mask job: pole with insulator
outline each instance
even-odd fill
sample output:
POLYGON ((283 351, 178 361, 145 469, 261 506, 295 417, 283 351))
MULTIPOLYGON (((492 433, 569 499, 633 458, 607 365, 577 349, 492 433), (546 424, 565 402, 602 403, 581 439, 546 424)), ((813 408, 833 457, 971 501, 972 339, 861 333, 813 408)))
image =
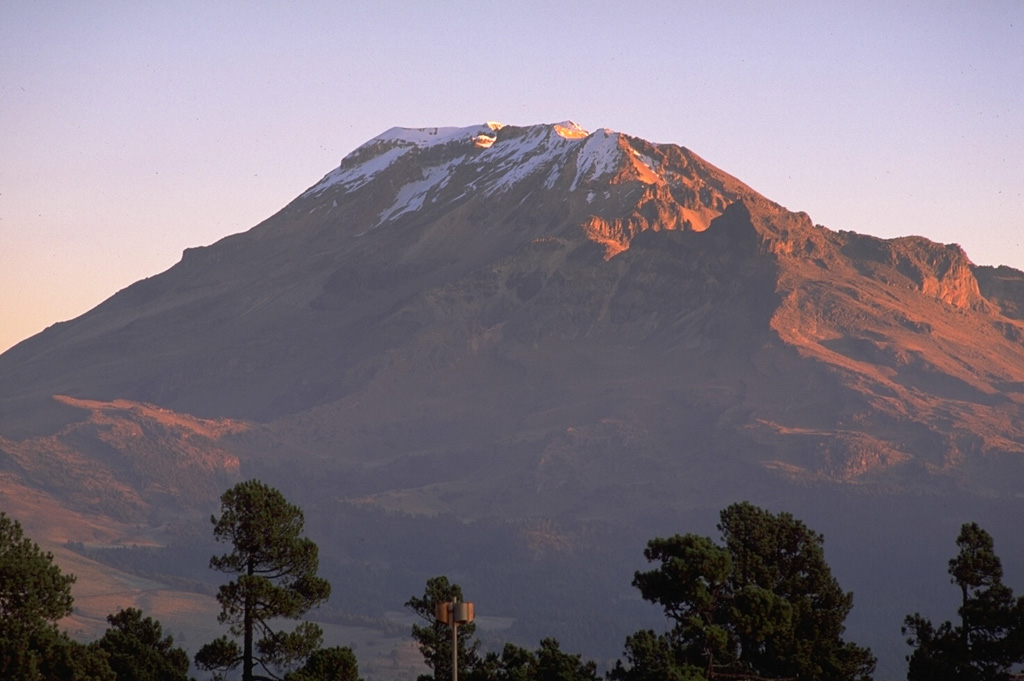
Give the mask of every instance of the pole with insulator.
POLYGON ((457 629, 458 625, 472 622, 474 618, 474 607, 472 602, 460 602, 456 599, 452 601, 439 602, 435 606, 435 616, 438 622, 451 625, 452 631, 452 681, 458 681, 458 652, 457 629))

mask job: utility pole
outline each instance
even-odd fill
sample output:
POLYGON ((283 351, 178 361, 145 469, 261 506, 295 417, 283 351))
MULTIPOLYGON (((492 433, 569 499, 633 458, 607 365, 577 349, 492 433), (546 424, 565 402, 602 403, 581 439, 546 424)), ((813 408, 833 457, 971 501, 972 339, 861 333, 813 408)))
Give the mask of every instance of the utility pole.
POLYGON ((458 648, 457 629, 458 625, 472 622, 474 618, 474 607, 472 602, 460 602, 456 600, 437 603, 435 607, 435 616, 438 622, 451 625, 452 631, 452 681, 458 681, 458 648))

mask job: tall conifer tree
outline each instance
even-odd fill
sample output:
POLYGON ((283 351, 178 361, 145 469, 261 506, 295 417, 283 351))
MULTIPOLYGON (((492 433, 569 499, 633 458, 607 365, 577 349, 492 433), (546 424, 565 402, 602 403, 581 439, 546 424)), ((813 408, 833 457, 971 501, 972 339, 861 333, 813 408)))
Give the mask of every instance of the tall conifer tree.
POLYGON ((1009 678, 1014 667, 1024 664, 1024 597, 1014 599, 1012 590, 1002 583, 1003 570, 991 536, 976 523, 963 524, 957 539, 958 554, 949 561, 948 568, 951 579, 961 590, 960 625, 945 621, 937 627, 918 613, 906 617, 903 630, 914 650, 908 658, 908 681, 998 681, 1009 678))
POLYGON ((205 645, 196 655, 197 666, 215 672, 218 678, 241 665, 243 681, 282 678, 284 672, 304 662, 321 646, 322 632, 319 626, 304 621, 290 631, 275 630, 272 625, 276 619, 297 619, 329 597, 331 584, 318 576, 318 546, 303 535, 304 517, 301 509, 287 502, 280 492, 255 479, 235 485, 221 496, 221 518, 212 517, 215 539, 231 544, 231 552, 211 558, 210 567, 236 577, 218 589, 217 599, 222 608, 218 621, 229 626, 229 634, 242 640, 241 647, 235 639, 223 636, 205 645))

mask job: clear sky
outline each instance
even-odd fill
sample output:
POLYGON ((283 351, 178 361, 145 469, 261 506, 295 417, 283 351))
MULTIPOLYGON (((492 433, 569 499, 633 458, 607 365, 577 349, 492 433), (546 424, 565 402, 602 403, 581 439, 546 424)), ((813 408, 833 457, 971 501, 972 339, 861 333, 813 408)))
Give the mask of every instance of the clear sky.
POLYGON ((976 264, 1006 264, 1024 270, 1024 1, 1007 1, 593 2, 508 1, 174 2, 0 0, 0 351, 60 320, 74 318, 131 283, 172 267, 186 247, 205 245, 258 224, 322 177, 359 144, 392 126, 465 126, 492 120, 518 125, 574 120, 588 130, 606 127, 650 140, 684 145, 765 195, 829 227, 888 237, 917 233, 943 243, 958 242, 976 264))

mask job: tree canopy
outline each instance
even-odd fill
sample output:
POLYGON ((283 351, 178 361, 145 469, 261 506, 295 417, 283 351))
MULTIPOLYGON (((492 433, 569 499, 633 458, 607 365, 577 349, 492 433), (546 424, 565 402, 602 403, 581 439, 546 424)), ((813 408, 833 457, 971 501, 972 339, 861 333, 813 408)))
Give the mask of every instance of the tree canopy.
MULTIPOLYGON (((411 597, 404 605, 426 621, 426 625, 412 624, 412 634, 426 663, 433 670, 433 676, 424 675, 419 679, 431 679, 435 681, 450 681, 452 677, 452 635, 450 626, 437 621, 435 615, 436 604, 457 600, 464 601, 462 590, 458 584, 450 583, 446 576, 437 576, 427 580, 423 597, 411 597)), ((457 632, 458 660, 459 670, 469 672, 479 663, 478 651, 480 643, 474 639, 476 624, 471 622, 459 626, 457 632)))
POLYGON ((664 635, 642 630, 627 639, 625 655, 628 665, 618 664, 610 675, 618 680, 752 678, 810 681, 870 679, 875 661, 869 650, 843 640, 844 621, 852 607, 852 594, 842 591, 824 559, 823 537, 786 512, 776 515, 745 502, 729 506, 721 512, 719 525, 724 547, 707 538, 691 534, 652 539, 644 551, 647 560, 659 566, 651 571, 636 573, 634 582, 644 599, 660 605, 673 626, 664 635))
POLYGON ((52 554, 41 550, 37 544, 25 537, 20 523, 0 511, 0 678, 15 681, 49 678, 102 681, 111 680, 115 677, 107 663, 105 653, 93 651, 69 638, 57 629, 57 622, 72 612, 73 599, 70 591, 76 577, 64 574, 54 562, 52 554))
POLYGON ((53 555, 40 549, 38 545, 25 537, 20 523, 0 511, 0 620, 4 625, 4 630, 35 631, 54 626, 56 622, 71 613, 73 600, 71 591, 76 578, 72 575, 64 575, 53 561, 53 555))
POLYGON ((468 676, 468 681, 599 681, 596 665, 593 661, 583 661, 581 655, 563 652, 558 641, 553 638, 546 638, 541 640, 539 648, 534 652, 511 643, 506 643, 501 653, 488 653, 468 676))
POLYGON ((322 644, 322 630, 311 622, 301 622, 289 631, 274 629, 277 619, 297 619, 329 597, 331 584, 317 575, 319 561, 317 544, 303 536, 304 516, 300 508, 289 503, 280 492, 257 480, 238 483, 221 496, 221 518, 211 517, 215 539, 231 544, 231 552, 210 558, 211 568, 237 577, 218 589, 217 599, 221 606, 220 623, 229 625, 229 634, 242 639, 241 648, 236 640, 225 635, 203 646, 195 657, 198 666, 220 675, 241 665, 243 681, 259 679, 280 679, 289 671, 306 662, 322 644))
POLYGON ((189 655, 183 648, 174 646, 173 636, 164 636, 161 624, 150 617, 143 617, 142 611, 129 607, 107 617, 109 627, 102 638, 90 645, 105 652, 108 657, 108 662, 118 679, 130 679, 134 681, 188 681, 189 655))
POLYGON ((992 537, 975 523, 963 524, 956 542, 960 552, 948 562, 951 581, 961 589, 960 625, 945 621, 937 627, 928 619, 917 613, 906 617, 903 630, 914 650, 908 658, 908 681, 943 681, 947 680, 972 681, 998 681, 1009 678, 1014 666, 1024 663, 1024 597, 1015 600, 1011 589, 1002 583, 1003 572, 1001 562, 995 552, 992 537))
POLYGON ((347 647, 336 646, 328 648, 323 648, 313 651, 301 668, 286 675, 285 681, 362 681, 359 676, 357 661, 353 651, 347 647))

